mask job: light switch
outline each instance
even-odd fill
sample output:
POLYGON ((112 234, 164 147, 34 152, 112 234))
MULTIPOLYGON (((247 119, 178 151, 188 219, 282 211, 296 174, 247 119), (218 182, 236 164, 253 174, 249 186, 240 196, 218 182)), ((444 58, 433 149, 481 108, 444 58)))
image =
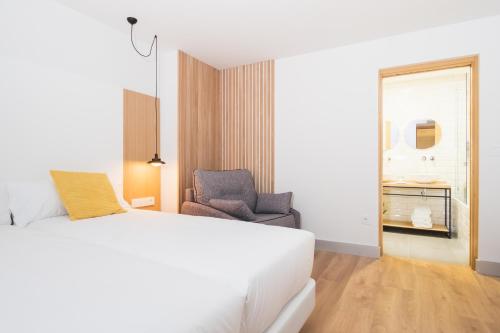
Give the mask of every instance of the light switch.
POLYGON ((138 208, 151 206, 155 205, 155 197, 151 196, 153 197, 134 198, 133 198, 131 202, 131 206, 134 208, 138 208))

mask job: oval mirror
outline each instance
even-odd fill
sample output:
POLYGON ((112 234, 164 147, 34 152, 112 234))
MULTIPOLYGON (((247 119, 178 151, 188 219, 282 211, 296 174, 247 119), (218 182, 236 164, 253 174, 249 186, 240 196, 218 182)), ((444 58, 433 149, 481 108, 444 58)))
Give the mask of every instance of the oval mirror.
POLYGON ((420 120, 415 120, 410 122, 407 126, 405 130, 405 140, 408 145, 413 148, 418 149, 427 149, 433 147, 438 144, 441 138, 441 129, 437 122, 431 119, 424 119, 420 120))

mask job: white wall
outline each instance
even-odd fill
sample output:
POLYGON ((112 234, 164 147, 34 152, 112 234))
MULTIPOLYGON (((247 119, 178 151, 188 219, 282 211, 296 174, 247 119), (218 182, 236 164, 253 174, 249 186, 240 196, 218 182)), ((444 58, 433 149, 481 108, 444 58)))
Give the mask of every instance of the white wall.
POLYGON ((161 154, 166 164, 162 169, 162 210, 170 212, 177 212, 178 208, 178 153, 177 149, 178 145, 178 111, 177 107, 178 95, 178 51, 171 51, 169 52, 163 52, 160 58, 160 80, 161 88, 160 92, 161 104, 161 154))
POLYGON ((295 194, 294 206, 303 213, 303 228, 313 231, 318 239, 378 246, 377 205, 377 120, 378 70, 382 68, 480 53, 480 175, 479 256, 481 260, 500 262, 500 229, 497 192, 500 185, 500 147, 498 87, 500 87, 500 44, 497 39, 500 28, 500 16, 436 28, 334 49, 283 59, 276 60, 276 191, 292 190, 295 194), (368 225, 363 222, 363 216, 368 217, 368 225))
MULTIPOLYGON (((122 184, 123 144, 123 88, 154 95, 154 58, 145 59, 136 54, 130 44, 130 36, 50 0, 17 0, 0 2, 2 36, 0 50, 0 181, 19 179, 37 179, 48 176, 48 169, 106 171, 115 184, 122 184)), ((165 64, 161 64, 162 75, 177 68, 177 60, 172 61, 171 52, 161 57, 167 60, 165 64)), ((162 112, 171 113, 172 103, 177 97, 161 100, 162 112)), ((176 84, 177 76, 175 71, 175 82, 169 75, 163 75, 165 89, 173 89, 172 82, 176 84)), ((163 143, 164 153, 169 154, 169 147, 163 143)), ((169 97, 170 92, 165 92, 160 97, 169 97)), ((148 46, 139 42, 139 47, 144 48, 148 46)), ((162 135, 162 142, 166 140, 162 135)))

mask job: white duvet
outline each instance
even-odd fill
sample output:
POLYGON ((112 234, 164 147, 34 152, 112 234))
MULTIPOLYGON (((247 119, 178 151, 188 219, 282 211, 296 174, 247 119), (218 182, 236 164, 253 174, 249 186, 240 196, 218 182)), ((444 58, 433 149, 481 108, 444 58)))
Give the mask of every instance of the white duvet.
POLYGON ((69 333, 114 333, 221 332, 235 332, 239 330, 244 299, 230 288, 182 269, 175 268, 146 259, 72 239, 63 239, 38 232, 11 226, 0 226, 0 332, 11 333, 69 333))
POLYGON ((42 220, 30 224, 27 228, 69 238, 77 239, 102 246, 181 269, 208 278, 213 281, 230 288, 240 297, 246 300, 243 311, 240 332, 257 333, 264 332, 272 323, 289 300, 305 286, 311 274, 314 250, 314 237, 312 233, 300 230, 262 225, 252 223, 155 212, 133 210, 127 213, 72 222, 66 217, 60 217, 42 220))

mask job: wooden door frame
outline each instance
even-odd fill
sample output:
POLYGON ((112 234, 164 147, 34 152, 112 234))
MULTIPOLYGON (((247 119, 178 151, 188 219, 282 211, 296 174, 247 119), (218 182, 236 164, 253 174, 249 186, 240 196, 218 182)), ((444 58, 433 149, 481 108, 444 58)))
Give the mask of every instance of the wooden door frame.
POLYGON ((402 75, 419 73, 453 68, 471 66, 470 114, 470 167, 468 171, 470 182, 470 193, 469 212, 470 222, 469 243, 470 247, 469 256, 469 264, 472 269, 475 269, 475 264, 478 257, 478 239, 479 177, 479 55, 472 55, 461 57, 408 65, 389 68, 379 70, 378 87, 378 153, 379 215, 379 239, 380 255, 383 256, 383 189, 382 185, 383 175, 383 87, 382 82, 384 78, 402 75))

